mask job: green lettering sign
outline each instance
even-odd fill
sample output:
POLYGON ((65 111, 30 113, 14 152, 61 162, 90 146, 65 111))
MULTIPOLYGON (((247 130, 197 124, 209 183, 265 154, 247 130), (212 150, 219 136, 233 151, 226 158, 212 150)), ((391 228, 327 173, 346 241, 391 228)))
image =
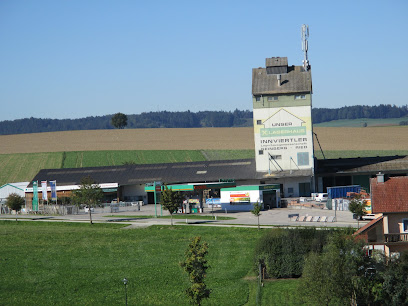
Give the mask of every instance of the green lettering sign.
POLYGON ((260 133, 261 137, 275 137, 292 136, 305 135, 306 133, 306 127, 301 126, 299 127, 293 127, 273 128, 262 128, 260 129, 260 133))

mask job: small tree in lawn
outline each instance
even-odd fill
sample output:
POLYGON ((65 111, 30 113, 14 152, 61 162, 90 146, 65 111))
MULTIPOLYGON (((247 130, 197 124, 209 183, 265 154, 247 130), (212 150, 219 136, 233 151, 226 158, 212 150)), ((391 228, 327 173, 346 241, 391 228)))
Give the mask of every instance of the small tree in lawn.
POLYGON ((255 215, 256 217, 257 215, 258 221, 258 229, 260 229, 259 216, 261 215, 260 212, 262 208, 262 205, 258 202, 257 201, 254 205, 252 211, 251 209, 251 213, 255 215))
POLYGON ((6 204, 11 210, 15 210, 16 212, 16 222, 17 220, 17 215, 20 210, 25 203, 25 202, 24 198, 19 195, 15 193, 11 193, 7 198, 6 200, 6 204))
POLYGON ((349 208, 350 212, 351 212, 357 216, 358 224, 358 228, 359 226, 359 221, 361 217, 367 214, 366 208, 367 204, 367 201, 363 199, 361 199, 361 195, 357 195, 350 201, 349 206, 349 208))
POLYGON ((206 276, 206 272, 209 267, 205 258, 208 253, 208 244, 205 242, 201 243, 201 237, 198 236, 192 239, 185 253, 185 260, 179 264, 189 276, 189 280, 192 286, 186 290, 186 294, 187 294, 193 304, 200 305, 203 299, 209 298, 211 290, 206 287, 204 280, 206 276))
POLYGON ((115 128, 122 129, 127 126, 127 121, 128 119, 126 115, 122 113, 119 112, 119 113, 114 114, 111 119, 111 123, 115 128))
POLYGON ((171 224, 173 227, 173 221, 172 216, 173 214, 177 209, 182 201, 182 196, 180 192, 174 192, 170 187, 169 189, 167 185, 166 186, 165 184, 163 192, 162 190, 161 203, 162 204, 164 209, 168 210, 171 216, 171 224))
POLYGON ((103 192, 99 185, 94 181, 92 177, 88 176, 81 179, 81 184, 79 189, 73 192, 73 202, 78 205, 83 204, 87 206, 89 211, 90 223, 93 224, 92 220, 91 209, 97 205, 102 200, 103 196, 103 192))

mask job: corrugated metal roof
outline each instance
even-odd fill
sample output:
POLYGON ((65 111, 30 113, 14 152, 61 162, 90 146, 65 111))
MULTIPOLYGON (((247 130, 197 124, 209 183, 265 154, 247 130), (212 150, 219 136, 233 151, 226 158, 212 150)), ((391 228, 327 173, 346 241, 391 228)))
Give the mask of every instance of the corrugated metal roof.
MULTIPOLYGON (((180 163, 131 165, 104 167, 83 168, 69 169, 46 169, 40 170, 33 180, 56 180, 58 185, 78 185, 83 177, 89 175, 98 183, 117 183, 121 185, 141 184, 156 181, 160 181, 169 183, 216 181, 223 179, 230 179, 241 180, 256 179, 255 163, 254 159, 214 161, 180 163)), ((29 187, 33 187, 31 182, 29 187)))
POLYGON ((302 66, 292 66, 288 68, 288 73, 281 74, 281 84, 279 87, 276 74, 268 74, 266 68, 254 68, 252 72, 252 94, 255 95, 278 94, 293 93, 307 93, 312 92, 312 84, 311 69, 305 72, 302 66))
POLYGON ((324 175, 340 173, 343 174, 370 173, 374 174, 379 172, 377 171, 390 172, 395 172, 406 171, 408 168, 408 156, 384 156, 380 157, 349 158, 317 160, 316 170, 316 174, 324 175))

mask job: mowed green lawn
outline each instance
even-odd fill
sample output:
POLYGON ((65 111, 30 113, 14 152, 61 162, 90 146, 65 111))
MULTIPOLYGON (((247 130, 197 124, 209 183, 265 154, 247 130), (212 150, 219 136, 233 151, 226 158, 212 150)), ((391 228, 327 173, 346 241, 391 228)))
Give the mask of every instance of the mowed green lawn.
MULTIPOLYGON (((189 305, 184 291, 188 284, 187 276, 179 266, 190 239, 195 236, 201 236, 209 245, 208 261, 211 267, 208 271, 207 284, 212 290, 211 298, 203 305, 256 305, 256 280, 250 281, 244 277, 255 275, 252 269, 253 249, 256 242, 264 230, 259 231, 255 228, 220 228, 185 226, 155 226, 143 229, 124 229, 122 224, 93 224, 0 221, 0 290, 0 304, 9 305, 123 305, 125 301, 124 286, 121 280, 125 277, 129 280, 128 289, 128 297, 129 305, 189 305)), ((272 301, 269 295, 280 296, 278 290, 267 282, 263 297, 267 301, 272 301)), ((296 282, 282 292, 295 292, 296 282)))

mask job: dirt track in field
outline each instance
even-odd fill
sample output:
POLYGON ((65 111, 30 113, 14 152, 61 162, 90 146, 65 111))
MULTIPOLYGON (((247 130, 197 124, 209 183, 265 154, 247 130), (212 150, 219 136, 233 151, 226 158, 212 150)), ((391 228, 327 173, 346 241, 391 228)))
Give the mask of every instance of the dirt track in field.
MULTIPOLYGON (((140 129, 73 131, 12 135, 6 135, 0 136, 0 154, 17 153, 48 152, 76 151, 113 150, 199 150, 203 149, 212 150, 229 150, 254 149, 253 127, 246 128, 206 128, 184 129, 140 129)), ((319 140, 324 150, 408 150, 408 127, 399 127, 338 128, 326 127, 314 128, 314 132, 318 135, 319 140)), ((315 148, 318 148, 315 140, 315 148)))

